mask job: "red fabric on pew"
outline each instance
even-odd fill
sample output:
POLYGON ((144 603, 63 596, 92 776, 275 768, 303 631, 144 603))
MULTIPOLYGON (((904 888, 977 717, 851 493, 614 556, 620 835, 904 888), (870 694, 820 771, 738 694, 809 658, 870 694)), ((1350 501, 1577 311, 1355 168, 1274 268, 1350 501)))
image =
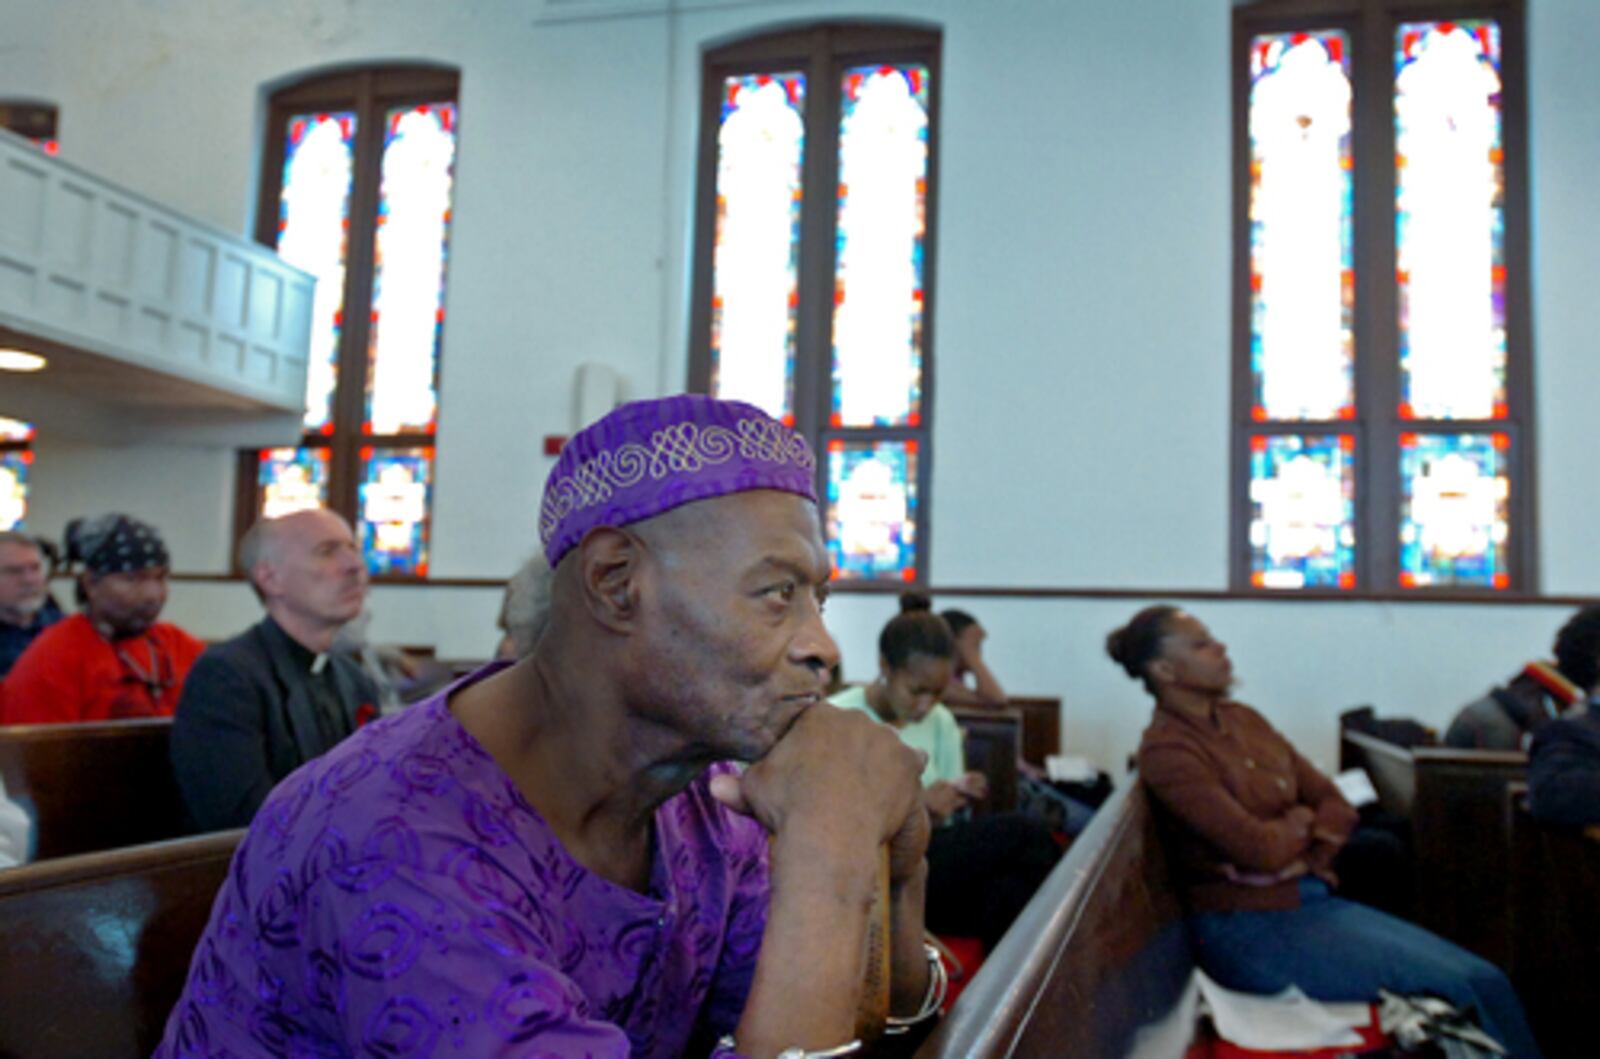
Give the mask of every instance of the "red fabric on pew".
POLYGON ((1383 1033, 1379 1023, 1377 1006, 1372 1004, 1369 1008, 1369 1023, 1358 1030, 1363 1043, 1352 1047, 1339 1047, 1297 1052, 1260 1051, 1247 1049, 1218 1038, 1209 1021, 1202 1022, 1195 1041, 1186 1053, 1185 1059, 1335 1059, 1339 1056, 1375 1052, 1393 1048, 1393 1043, 1383 1033))
POLYGON ((966 937, 938 936, 936 940, 946 951, 947 955, 944 960, 949 979, 948 991, 941 1010, 947 1013, 951 1005, 973 978, 984 959, 985 954, 981 943, 977 938, 966 937), (949 957, 954 957, 960 966, 952 965, 949 957))

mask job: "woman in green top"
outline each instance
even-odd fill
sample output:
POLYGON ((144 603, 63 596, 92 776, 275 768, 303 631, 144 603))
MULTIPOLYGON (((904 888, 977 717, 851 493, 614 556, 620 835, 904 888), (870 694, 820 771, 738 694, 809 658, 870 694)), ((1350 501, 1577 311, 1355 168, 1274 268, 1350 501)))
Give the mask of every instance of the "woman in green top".
POLYGON ((910 610, 895 617, 885 627, 879 637, 879 674, 870 685, 845 688, 829 700, 837 707, 864 711, 895 728, 903 741, 929 755, 923 774, 924 802, 936 826, 928 851, 929 872, 926 923, 936 933, 977 937, 990 952, 1057 861, 1061 850, 1045 826, 1014 813, 967 817, 961 811, 987 797, 987 784, 982 773, 966 771, 960 730, 951 711, 937 701, 949 682, 955 662, 955 640, 945 620, 927 610, 910 610))

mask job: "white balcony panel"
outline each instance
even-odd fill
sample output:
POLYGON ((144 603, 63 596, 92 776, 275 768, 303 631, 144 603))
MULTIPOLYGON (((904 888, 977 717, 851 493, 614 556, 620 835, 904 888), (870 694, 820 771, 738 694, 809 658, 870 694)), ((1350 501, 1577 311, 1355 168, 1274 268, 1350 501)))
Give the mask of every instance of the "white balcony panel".
POLYGON ((41 151, 21 138, 0 131, 0 345, 33 349, 49 357, 49 367, 35 376, 0 375, 0 414, 38 421, 43 428, 84 437, 133 441, 140 434, 204 444, 279 444, 295 440, 303 404, 315 280, 254 242, 199 222, 41 151))

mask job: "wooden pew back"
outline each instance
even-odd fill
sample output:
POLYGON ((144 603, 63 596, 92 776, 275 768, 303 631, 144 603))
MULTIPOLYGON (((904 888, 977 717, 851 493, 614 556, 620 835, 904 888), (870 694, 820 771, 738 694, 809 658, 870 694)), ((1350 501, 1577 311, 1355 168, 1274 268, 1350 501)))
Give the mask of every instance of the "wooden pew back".
POLYGON ((1022 713, 1022 759, 1043 769, 1047 757, 1061 752, 1060 735, 1061 699, 1053 697, 1022 696, 1010 698, 1008 705, 1022 713))
POLYGON ((1505 968, 1510 962, 1509 917, 1507 913, 1510 841, 1505 804, 1506 784, 1525 778, 1527 762, 1525 753, 1423 746, 1407 749, 1370 734, 1345 728, 1341 733, 1341 765, 1364 768, 1372 779, 1383 809, 1411 821, 1417 916, 1423 926, 1505 968))
POLYGON ((1513 784, 1508 794, 1508 820, 1511 837, 1511 975, 1543 1051, 1551 1059, 1574 1059, 1594 1055, 1594 1013, 1600 1010, 1600 827, 1579 831, 1543 824, 1530 817, 1525 802, 1525 787, 1513 784))
POLYGON ((35 859, 67 856, 174 838, 187 833, 186 815, 168 755, 171 718, 157 718, 70 724, 12 726, 0 728, 0 771, 8 796, 30 808, 35 824, 35 859))
POLYGON ((243 830, 50 860, 0 872, 0 1055, 44 1059, 149 1055, 159 1041, 167 1017, 184 985, 194 947, 208 920, 213 901, 243 830))
POLYGON ((1412 820, 1418 918, 1425 927, 1505 968, 1510 964, 1508 897, 1511 839, 1506 809, 1507 784, 1526 778, 1526 753, 1423 747, 1414 750, 1416 794, 1412 820))
POLYGON ((1144 789, 1133 775, 1108 799, 954 1005, 948 1017, 916 1053, 918 1059, 1031 1056, 1118 1056, 1126 1054, 1138 1028, 1169 1016, 1195 967, 1179 904, 1170 883, 1155 818, 1144 789))
POLYGON ((989 797, 973 806, 975 815, 1014 811, 1018 803, 1018 776, 1017 761, 1021 750, 1023 716, 1015 709, 951 708, 964 735, 964 749, 967 769, 982 772, 989 783, 989 797))

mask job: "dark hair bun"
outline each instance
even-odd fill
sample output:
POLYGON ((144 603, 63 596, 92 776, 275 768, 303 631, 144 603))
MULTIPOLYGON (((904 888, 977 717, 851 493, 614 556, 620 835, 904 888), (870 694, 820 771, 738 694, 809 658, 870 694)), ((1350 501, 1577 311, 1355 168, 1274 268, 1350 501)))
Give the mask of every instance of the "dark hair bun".
POLYGON ((1109 633, 1106 640, 1106 649, 1109 656, 1133 678, 1143 680, 1149 663, 1159 657, 1170 620, 1179 610, 1175 607, 1163 604, 1147 607, 1139 612, 1124 626, 1109 633))
POLYGON ((900 610, 901 614, 922 611, 931 612, 932 608, 931 597, 926 593, 915 591, 902 592, 899 598, 900 604, 900 610))

